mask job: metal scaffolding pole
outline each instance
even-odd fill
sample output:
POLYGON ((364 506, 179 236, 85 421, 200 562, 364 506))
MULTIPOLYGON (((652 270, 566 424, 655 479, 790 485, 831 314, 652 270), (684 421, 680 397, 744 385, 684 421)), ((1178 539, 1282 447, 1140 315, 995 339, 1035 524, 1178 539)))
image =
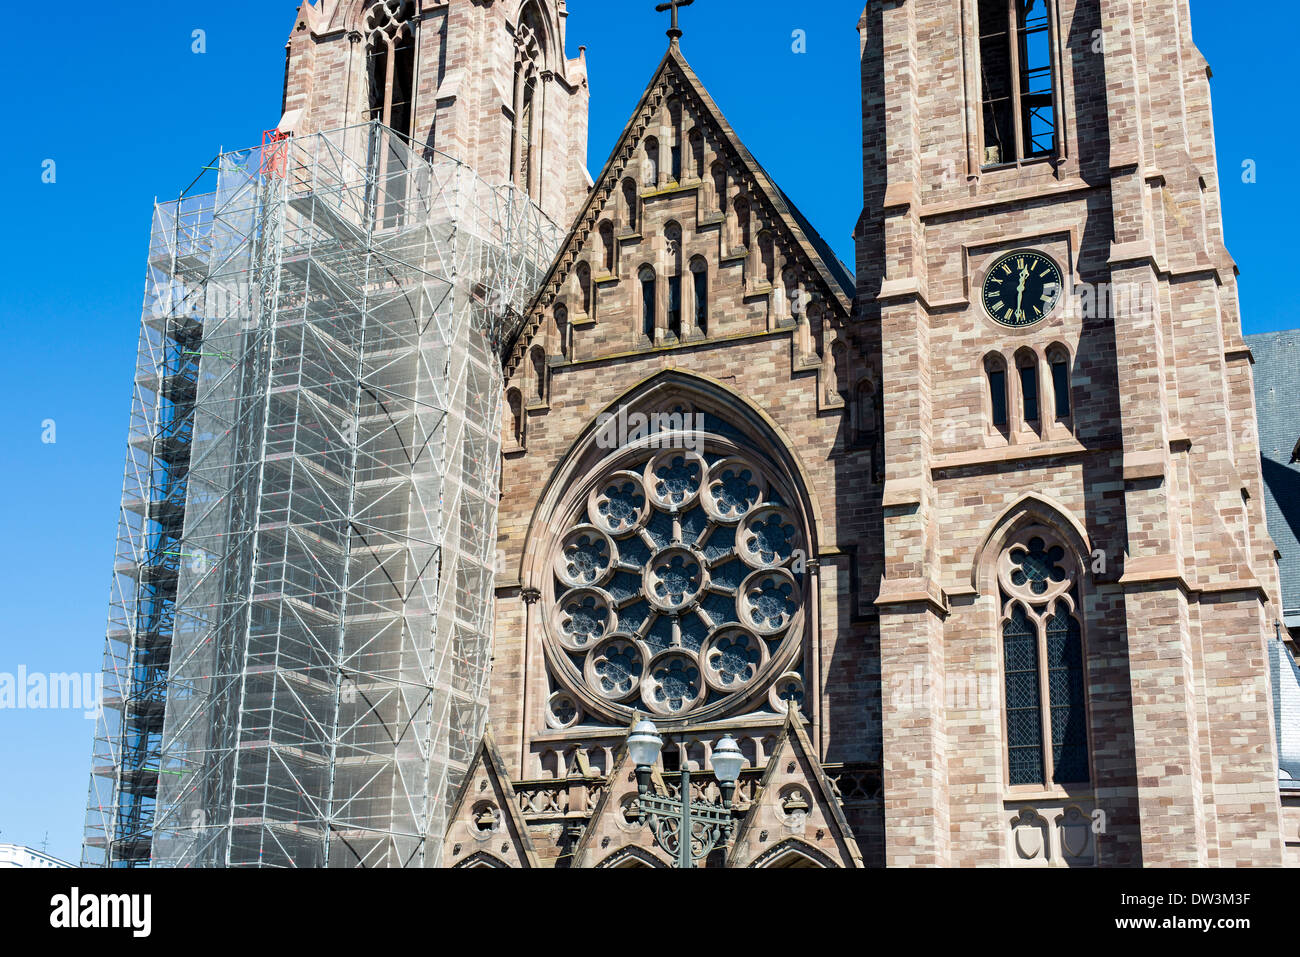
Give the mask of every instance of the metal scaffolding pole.
POLYGON ((447 809, 483 730, 491 649, 502 399, 500 345, 508 340, 562 240, 559 229, 514 187, 492 187, 452 157, 414 150, 391 129, 375 125, 268 142, 260 149, 224 154, 212 163, 216 190, 157 207, 105 667, 111 698, 98 730, 83 862, 116 866, 437 866, 447 809))

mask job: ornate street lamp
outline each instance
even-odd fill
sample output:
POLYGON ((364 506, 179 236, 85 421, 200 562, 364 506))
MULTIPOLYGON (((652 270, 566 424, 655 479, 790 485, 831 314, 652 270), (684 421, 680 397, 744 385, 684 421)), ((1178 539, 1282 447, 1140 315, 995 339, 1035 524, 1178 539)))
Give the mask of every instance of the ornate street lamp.
POLYGON ((652 769, 659 757, 664 742, 652 721, 644 720, 637 724, 628 740, 629 753, 635 765, 639 792, 638 820, 651 826, 657 845, 676 858, 678 868, 693 868, 714 850, 728 841, 734 828, 732 809, 737 780, 746 760, 737 743, 728 735, 714 746, 711 762, 722 796, 722 804, 691 800, 689 763, 684 754, 681 763, 679 799, 654 794, 652 783, 652 769))

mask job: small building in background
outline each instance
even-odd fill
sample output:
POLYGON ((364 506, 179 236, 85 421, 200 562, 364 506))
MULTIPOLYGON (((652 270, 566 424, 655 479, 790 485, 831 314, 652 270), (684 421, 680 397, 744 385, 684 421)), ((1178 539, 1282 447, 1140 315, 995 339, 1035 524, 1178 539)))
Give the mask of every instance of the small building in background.
POLYGON ((1300 635, 1300 444, 1297 440, 1297 424, 1300 420, 1300 330, 1288 330, 1245 337, 1254 356, 1257 412, 1268 527, 1279 557, 1283 603, 1283 624, 1290 634, 1293 646, 1300 635))
POLYGON ((73 864, 54 857, 45 852, 21 845, 0 843, 0 869, 15 868, 73 868, 73 864))
POLYGON ((1255 360, 1256 403, 1268 528, 1276 549, 1281 577, 1282 621, 1269 651, 1275 731, 1278 743, 1280 792, 1289 866, 1300 866, 1300 739, 1300 670, 1295 659, 1296 642, 1300 637, 1300 443, 1297 439, 1297 424, 1300 420, 1300 391, 1297 387, 1297 373, 1300 369, 1300 329, 1245 337, 1255 360))

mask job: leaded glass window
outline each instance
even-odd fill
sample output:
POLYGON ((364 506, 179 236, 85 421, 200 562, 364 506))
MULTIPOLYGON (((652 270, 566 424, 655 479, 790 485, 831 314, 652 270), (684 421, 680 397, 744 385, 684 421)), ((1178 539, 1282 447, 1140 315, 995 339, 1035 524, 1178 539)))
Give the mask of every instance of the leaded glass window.
POLYGON ((1001 625, 1004 678, 1008 779, 1011 787, 1086 784, 1090 779, 1086 664, 1081 615, 1078 564, 1070 550, 1045 528, 1036 528, 1016 537, 1001 555, 997 571, 1003 611, 1001 625))
POLYGON ((1005 666, 1007 729, 1010 780, 1013 785, 1041 784, 1043 780, 1043 765, 1038 646, 1037 633, 1022 605, 1016 604, 1011 615, 1003 623, 1005 666))

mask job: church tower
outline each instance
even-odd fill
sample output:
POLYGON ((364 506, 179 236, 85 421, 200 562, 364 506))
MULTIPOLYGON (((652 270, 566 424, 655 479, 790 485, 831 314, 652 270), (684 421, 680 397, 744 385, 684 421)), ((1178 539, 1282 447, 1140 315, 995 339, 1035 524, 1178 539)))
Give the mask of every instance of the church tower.
POLYGON ((1224 245, 1207 63, 1193 43, 1188 0, 888 0, 867 5, 861 20, 865 206, 858 234, 858 292, 863 321, 876 329, 885 394, 884 575, 879 597, 885 862, 891 865, 1226 865, 1281 863, 1283 850, 1268 659, 1279 583, 1263 510, 1250 352, 1242 340, 1234 264, 1224 245))
POLYGON ((575 60, 566 55, 567 0, 440 0, 311 0, 300 7, 288 44, 282 131, 303 135, 379 121, 422 150, 434 150, 461 161, 490 183, 515 183, 555 222, 567 223, 590 186, 586 168, 589 93, 583 47, 575 60))
POLYGON ((586 84, 583 60, 564 56, 564 0, 320 0, 301 6, 289 41, 283 117, 258 148, 223 153, 178 199, 155 207, 105 658, 105 707, 97 728, 82 862, 113 867, 430 867, 439 864, 448 813, 486 728, 493 631, 503 352, 563 238, 557 222, 586 191, 586 84))

